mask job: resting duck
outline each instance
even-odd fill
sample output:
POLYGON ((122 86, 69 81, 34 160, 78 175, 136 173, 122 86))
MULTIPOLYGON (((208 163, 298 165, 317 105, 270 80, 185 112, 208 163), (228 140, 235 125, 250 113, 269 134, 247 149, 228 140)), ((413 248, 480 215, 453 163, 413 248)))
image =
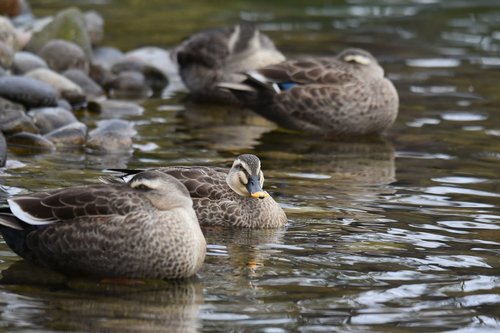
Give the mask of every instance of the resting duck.
MULTIPOLYGON (((266 192, 262 189, 264 182, 264 176, 261 170, 261 162, 257 156, 250 154, 244 154, 237 157, 233 163, 231 169, 199 166, 180 166, 156 168, 156 170, 174 177, 186 186, 193 201, 193 206, 201 225, 210 226, 216 225, 230 227, 262 229, 271 228, 278 228, 286 224, 287 218, 283 210, 275 200, 266 192)), ((140 171, 138 170, 118 170, 130 175, 140 171)))
POLYGON ((192 206, 192 201, 185 187, 173 177, 161 172, 149 170, 137 174, 128 183, 80 186, 16 197, 8 199, 10 212, 0 212, 0 231, 9 247, 18 255, 36 264, 71 274, 79 274, 107 278, 186 278, 196 274, 205 259, 206 243, 192 206))
POLYGON ((384 70, 369 52, 359 49, 346 49, 334 57, 314 58, 306 58, 298 60, 289 60, 245 73, 246 78, 239 83, 229 82, 222 83, 218 86, 230 91, 244 104, 262 116, 286 128, 332 137, 378 134, 390 127, 397 117, 399 102, 398 94, 392 82, 384 76, 384 70))
POLYGON ((249 22, 243 22, 233 27, 214 29, 200 32, 192 36, 175 48, 170 55, 177 60, 180 75, 186 87, 195 98, 200 100, 233 103, 238 103, 237 99, 231 94, 216 87, 217 83, 224 82, 239 82, 243 76, 238 73, 285 61, 285 58, 281 52, 277 50, 270 38, 260 32, 255 25, 249 22))

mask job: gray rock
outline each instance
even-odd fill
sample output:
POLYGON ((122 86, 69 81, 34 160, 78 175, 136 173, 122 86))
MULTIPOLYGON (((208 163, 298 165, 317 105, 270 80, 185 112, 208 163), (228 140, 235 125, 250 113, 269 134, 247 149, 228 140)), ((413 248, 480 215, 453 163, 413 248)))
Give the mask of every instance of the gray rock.
POLYGON ((129 152, 132 148, 132 137, 137 133, 133 124, 127 121, 118 119, 112 119, 110 120, 104 120, 97 123, 97 128, 89 132, 86 148, 93 152, 110 153, 129 152))
POLYGON ((80 104, 85 102, 85 95, 82 89, 76 84, 62 75, 55 72, 49 69, 43 68, 39 68, 25 74, 25 77, 32 78, 43 82, 50 85, 54 88, 59 92, 60 96, 67 100, 72 104, 80 104))
POLYGON ((14 103, 6 99, 0 98, 0 131, 6 134, 11 134, 19 132, 36 132, 38 131, 31 118, 26 115, 24 108, 22 105, 14 103))
POLYGON ((21 132, 22 133, 17 133, 7 138, 8 145, 10 149, 17 153, 30 153, 47 152, 54 151, 56 148, 54 144, 49 140, 40 135, 31 133, 21 132))
POLYGON ((38 31, 34 31, 31 39, 26 47, 27 50, 32 52, 37 53, 50 41, 56 39, 63 39, 74 43, 80 46, 85 53, 88 59, 91 59, 91 45, 85 24, 85 20, 81 11, 76 8, 69 8, 59 12, 52 20, 38 31))
POLYGON ((103 95, 103 89, 83 71, 76 69, 71 69, 64 72, 63 75, 70 80, 82 88, 87 97, 93 98, 98 97, 103 95))
POLYGON ((131 71, 123 71, 118 74, 106 87, 109 91, 109 95, 115 98, 128 98, 133 99, 150 97, 152 94, 152 90, 147 86, 146 81, 144 76, 141 72, 131 71))
POLYGON ((51 85, 29 77, 11 76, 0 77, 0 97, 8 99, 14 102, 22 104, 27 107, 32 107, 53 106, 57 104, 58 93, 51 85))
POLYGON ((12 66, 12 70, 14 74, 22 75, 32 70, 39 68, 48 68, 47 63, 39 56, 29 52, 20 51, 20 52, 15 53, 12 66))
POLYGON ((127 72, 134 71, 142 73, 144 77, 146 85, 154 92, 160 92, 167 86, 169 81, 166 75, 162 71, 155 67, 148 64, 137 58, 127 57, 115 62, 111 68, 111 73, 118 75, 123 72, 127 72))
POLYGON ((8 45, 5 43, 0 41, 0 67, 4 68, 5 69, 10 69, 12 65, 14 57, 14 52, 12 48, 8 45))
POLYGON ((4 167, 5 165, 6 160, 7 156, 7 145, 4 137, 1 131, 0 133, 0 167, 4 167))
POLYGON ((17 33, 15 29, 11 23, 9 19, 5 18, 7 17, 0 16, 0 41, 1 41, 10 47, 14 50, 18 50, 19 44, 17 33))
POLYGON ((117 100, 103 100, 101 101, 89 101, 88 105, 88 109, 93 112, 98 112, 104 117, 113 117, 128 116, 139 115, 143 114, 144 110, 139 104, 127 101, 117 100))
POLYGON ((112 65, 123 57, 123 52, 116 48, 112 47, 98 47, 93 50, 93 64, 98 64, 104 67, 109 69, 112 65))
POLYGON ((69 69, 79 69, 85 72, 88 72, 89 66, 86 56, 81 47, 71 42, 64 40, 58 39, 56 40, 52 40, 42 47, 38 54, 43 58, 51 69, 57 72, 61 73, 69 69))
POLYGON ((43 108, 35 109, 31 110, 28 114, 32 117, 34 123, 39 129, 42 134, 48 133, 54 130, 72 123, 78 122, 77 118, 75 117, 73 113, 65 109, 56 107, 49 108, 43 108))
POLYGON ((102 16, 98 12, 94 11, 88 11, 84 13, 85 25, 92 45, 97 45, 103 40, 104 34, 104 20, 102 16))
POLYGON ((49 140, 57 146, 82 146, 86 143, 87 130, 87 126, 80 122, 75 122, 59 128, 44 135, 45 138, 49 140))

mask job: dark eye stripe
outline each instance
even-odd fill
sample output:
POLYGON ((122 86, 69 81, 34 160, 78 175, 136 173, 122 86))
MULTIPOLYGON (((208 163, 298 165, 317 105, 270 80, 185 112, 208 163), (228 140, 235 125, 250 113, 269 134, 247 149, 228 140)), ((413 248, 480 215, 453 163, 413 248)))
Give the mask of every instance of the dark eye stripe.
POLYGON ((139 184, 135 186, 132 187, 135 189, 142 191, 150 191, 151 189, 151 188, 143 184, 139 184))

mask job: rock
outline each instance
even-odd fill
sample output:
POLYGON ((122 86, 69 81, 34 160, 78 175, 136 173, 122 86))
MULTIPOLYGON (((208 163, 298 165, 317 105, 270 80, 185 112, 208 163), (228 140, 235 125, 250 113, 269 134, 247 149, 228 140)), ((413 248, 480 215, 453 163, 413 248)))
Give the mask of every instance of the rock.
POLYGON ((83 71, 76 69, 71 69, 64 72, 63 75, 70 80, 82 88, 87 97, 93 98, 101 96, 104 94, 103 89, 83 71))
POLYGON ((101 113, 102 116, 107 117, 114 117, 127 116, 140 115, 144 112, 144 108, 137 104, 132 102, 127 101, 115 100, 104 100, 100 101, 89 101, 88 106, 89 111, 101 113))
POLYGON ((0 41, 1 41, 10 47, 14 50, 18 50, 19 43, 16 30, 15 29, 11 23, 7 18, 0 16, 0 41))
POLYGON ((23 106, 2 98, 0 98, 0 131, 6 134, 11 134, 19 132, 37 132, 37 129, 30 117, 27 116, 23 106))
POLYGON ((116 76, 112 81, 108 83, 106 87, 109 91, 109 95, 115 98, 128 98, 133 99, 150 97, 152 93, 151 89, 147 86, 146 81, 144 76, 141 72, 131 71, 123 71, 116 76))
POLYGON ((111 68, 111 72, 114 74, 119 75, 123 72, 135 71, 143 74, 146 84, 152 91, 157 92, 161 92, 167 85, 169 81, 166 75, 161 71, 155 67, 148 64, 139 59, 126 57, 121 60, 117 61, 111 68))
POLYGON ((104 20, 102 16, 98 12, 94 11, 88 11, 84 13, 85 25, 86 29, 92 45, 97 45, 103 40, 104 34, 104 20))
POLYGON ((85 72, 88 72, 89 66, 86 56, 82 49, 74 43, 59 39, 57 40, 52 40, 42 47, 38 54, 43 58, 51 69, 59 73, 61 73, 69 69, 79 69, 85 72))
POLYGON ((69 111, 72 111, 73 109, 71 105, 67 100, 63 99, 59 99, 57 102, 57 107, 59 107, 65 109, 69 111))
POLYGON ((154 67, 160 71, 168 78, 178 75, 178 71, 177 64, 172 61, 170 55, 168 51, 158 47, 143 47, 138 49, 130 51, 125 54, 125 58, 128 59, 139 60, 143 63, 147 64, 154 67))
POLYGON ((37 134, 29 133, 25 132, 21 132, 8 137, 7 140, 10 149, 18 153, 44 152, 49 152, 55 150, 55 145, 49 140, 37 134))
POLYGON ((116 77, 116 75, 112 74, 109 68, 106 67, 99 64, 91 64, 89 72, 89 77, 102 87, 105 87, 109 85, 116 77))
POLYGON ((81 11, 76 8, 69 8, 59 12, 49 23, 45 25, 38 31, 34 31, 31 39, 26 48, 29 51, 37 53, 50 41, 56 39, 61 39, 72 42, 80 46, 86 55, 87 59, 91 59, 91 43, 85 25, 85 20, 81 11))
POLYGON ((1 131, 0 134, 0 167, 4 167, 5 165, 7 153, 7 145, 4 137, 1 131))
POLYGON ((46 83, 29 77, 9 76, 0 77, 0 97, 5 98, 28 107, 56 106, 58 95, 56 90, 53 87, 46 83))
POLYGON ((20 52, 15 53, 12 66, 12 70, 14 74, 22 75, 32 70, 39 68, 48 68, 47 63, 39 56, 29 52, 20 51, 20 52))
POLYGON ((98 64, 109 69, 116 62, 123 57, 123 52, 116 48, 112 47, 98 47, 93 50, 93 64, 98 64))
POLYGON ((57 146, 82 146, 86 143, 87 130, 87 126, 80 122, 75 122, 59 128, 44 135, 45 138, 49 140, 57 146))
POLYGON ((75 117, 73 113, 65 109, 57 107, 53 107, 49 108, 43 108, 35 109, 31 110, 28 114, 32 117, 34 123, 39 129, 42 134, 48 133, 54 130, 72 123, 78 122, 77 118, 75 117))
POLYGON ((87 143, 86 147, 91 151, 105 153, 114 152, 114 153, 131 151, 132 147, 132 137, 137 133, 133 127, 133 124, 127 121, 118 119, 107 120, 99 121, 97 128, 89 132, 87 143))
POLYGON ((0 67, 4 68, 5 69, 9 69, 11 68, 14 57, 14 52, 12 48, 8 45, 5 43, 0 41, 0 67))
POLYGON ((60 74, 57 73, 49 69, 43 68, 39 68, 29 72, 25 74, 25 77, 32 78, 44 82, 49 85, 56 89, 63 98, 69 101, 72 105, 76 104, 80 104, 85 102, 85 95, 83 91, 79 86, 60 74))

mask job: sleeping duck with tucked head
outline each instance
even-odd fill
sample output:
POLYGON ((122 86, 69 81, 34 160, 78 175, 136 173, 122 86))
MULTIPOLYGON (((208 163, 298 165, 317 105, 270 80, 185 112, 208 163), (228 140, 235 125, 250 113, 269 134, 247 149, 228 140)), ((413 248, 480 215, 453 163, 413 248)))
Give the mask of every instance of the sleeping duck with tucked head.
POLYGON ((0 230, 6 243, 16 254, 38 265, 70 274, 82 274, 94 277, 109 278, 128 278, 169 279, 186 278, 195 274, 200 268, 205 258, 206 242, 192 206, 192 200, 185 186, 173 177, 161 172, 150 170, 136 174, 127 183, 99 184, 73 187, 8 198, 9 207, 0 213, 0 230))

